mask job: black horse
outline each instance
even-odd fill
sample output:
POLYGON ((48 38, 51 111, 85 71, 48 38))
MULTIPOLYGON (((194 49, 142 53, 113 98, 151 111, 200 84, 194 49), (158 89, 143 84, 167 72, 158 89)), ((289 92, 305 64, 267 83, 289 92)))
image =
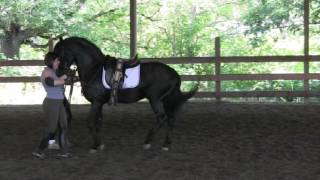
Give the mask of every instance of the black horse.
MULTIPOLYGON (((166 137, 163 146, 163 150, 168 150, 171 143, 170 134, 172 132, 176 114, 180 107, 184 103, 196 93, 198 86, 196 86, 189 92, 183 94, 180 90, 181 81, 180 77, 175 70, 164 64, 159 62, 142 62, 140 68, 140 83, 136 88, 124 89, 119 89, 118 94, 118 103, 132 103, 144 98, 148 99, 153 110, 156 115, 156 122, 150 130, 145 140, 144 148, 148 150, 151 146, 151 142, 155 134, 162 126, 166 126, 166 137)), ((61 73, 70 70, 70 66, 75 63, 77 67, 83 94, 87 100, 91 102, 90 112, 87 120, 90 133, 92 134, 94 144, 91 148, 91 152, 95 152, 105 146, 101 142, 102 109, 103 105, 109 101, 111 90, 105 89, 101 80, 103 66, 107 66, 110 61, 110 56, 105 56, 97 46, 91 42, 83 38, 75 37, 71 37, 60 41, 55 45, 54 52, 60 57, 60 65, 59 72, 61 73)))

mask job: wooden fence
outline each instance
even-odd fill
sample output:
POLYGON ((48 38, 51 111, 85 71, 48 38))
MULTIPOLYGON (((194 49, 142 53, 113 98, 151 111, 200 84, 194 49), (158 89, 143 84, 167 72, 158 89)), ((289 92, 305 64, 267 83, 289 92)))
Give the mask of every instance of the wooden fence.
MULTIPOLYGON (((180 75, 183 81, 215 81, 215 90, 204 92, 198 92, 195 97, 205 98, 203 97, 215 98, 219 101, 224 97, 306 97, 304 98, 320 96, 320 91, 311 91, 309 87, 309 80, 320 80, 320 73, 309 73, 309 62, 320 61, 320 56, 268 56, 257 56, 225 57, 220 57, 220 40, 218 37, 215 42, 215 57, 181 57, 159 58, 141 58, 140 61, 159 61, 168 64, 193 64, 197 63, 204 64, 214 64, 214 74, 210 75, 180 75), (247 63, 284 62, 302 62, 304 65, 304 73, 276 74, 221 74, 221 63, 243 63, 243 62, 247 63), (243 80, 300 80, 304 82, 304 91, 230 91, 221 91, 221 81, 241 81, 243 80)), ((15 66, 44 66, 43 61, 41 60, 19 60, 13 61, 0 61, 0 67, 15 66)), ((27 82, 39 82, 39 77, 32 77, 20 76, 18 77, 0 77, 0 83, 27 82)))

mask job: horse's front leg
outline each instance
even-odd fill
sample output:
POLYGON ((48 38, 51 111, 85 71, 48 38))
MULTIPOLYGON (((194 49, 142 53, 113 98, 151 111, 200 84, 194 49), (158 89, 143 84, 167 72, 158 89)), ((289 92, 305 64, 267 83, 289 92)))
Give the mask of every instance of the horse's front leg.
POLYGON ((103 104, 99 102, 95 102, 91 104, 90 112, 87 120, 88 126, 90 133, 92 136, 93 140, 93 144, 91 147, 90 153, 93 153, 97 151, 97 150, 101 150, 104 149, 104 145, 101 144, 101 136, 102 118, 102 110, 103 104))

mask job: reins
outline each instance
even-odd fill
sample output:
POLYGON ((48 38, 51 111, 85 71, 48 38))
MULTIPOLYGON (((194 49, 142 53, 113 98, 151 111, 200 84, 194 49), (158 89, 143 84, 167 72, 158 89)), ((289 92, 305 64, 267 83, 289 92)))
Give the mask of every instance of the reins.
MULTIPOLYGON (((67 99, 70 104, 71 104, 71 101, 74 87, 74 83, 78 81, 76 81, 75 82, 76 73, 78 70, 78 68, 74 68, 76 69, 70 69, 69 72, 70 76, 68 77, 72 78, 70 80, 70 84, 67 85, 70 85, 70 89, 68 99, 67 99)), ((89 84, 91 83, 92 79, 88 82, 86 82, 80 79, 80 76, 78 82, 79 81, 82 87, 83 89, 83 87, 97 89, 101 89, 99 88, 94 87, 90 85, 89 84)))
POLYGON ((71 77, 70 84, 70 88, 68 100, 69 104, 71 104, 71 100, 73 92, 74 83, 74 79, 76 74, 77 69, 73 69, 75 70, 70 70, 71 74, 70 72, 71 76, 69 77, 71 77))

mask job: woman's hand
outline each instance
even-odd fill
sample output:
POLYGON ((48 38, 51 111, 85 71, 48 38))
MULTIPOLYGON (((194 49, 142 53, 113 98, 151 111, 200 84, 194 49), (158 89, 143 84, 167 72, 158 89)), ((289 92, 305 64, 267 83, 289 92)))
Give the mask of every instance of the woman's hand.
POLYGON ((65 83, 65 79, 66 81, 67 77, 65 74, 59 77, 59 79, 55 80, 54 81, 54 86, 60 85, 64 85, 65 83))
POLYGON ((80 81, 79 77, 75 76, 74 77, 68 76, 66 80, 65 81, 66 86, 67 85, 71 85, 73 83, 80 81))
POLYGON ((68 79, 67 78, 67 75, 63 74, 65 75, 60 76, 59 79, 64 80, 68 79))

